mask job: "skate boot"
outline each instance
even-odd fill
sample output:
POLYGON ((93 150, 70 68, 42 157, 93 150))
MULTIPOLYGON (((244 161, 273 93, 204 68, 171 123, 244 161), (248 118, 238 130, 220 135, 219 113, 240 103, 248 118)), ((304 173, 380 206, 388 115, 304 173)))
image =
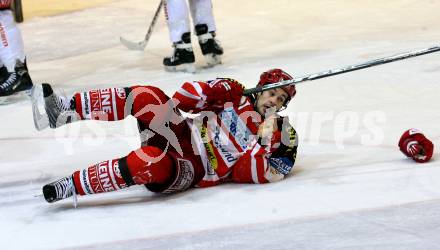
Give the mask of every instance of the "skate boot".
POLYGON ((33 85, 27 69, 24 63, 17 61, 14 72, 4 72, 4 69, 2 69, 0 87, 0 95, 1 103, 8 103, 10 102, 15 98, 11 96, 19 96, 24 93, 28 95, 30 94, 30 91, 33 85))
POLYGON ((165 70, 173 72, 177 71, 181 71, 193 73, 195 72, 195 68, 194 64, 195 60, 194 54, 191 43, 190 33, 188 32, 182 35, 182 40, 173 44, 174 50, 173 55, 169 57, 164 58, 163 63, 165 67, 165 70))
POLYGON ((5 66, 1 66, 3 67, 0 67, 0 82, 3 82, 9 75, 9 74, 6 67, 5 66))
POLYGON ((75 110, 75 99, 67 97, 63 95, 58 95, 54 93, 52 88, 50 84, 44 83, 42 85, 42 89, 44 100, 44 105, 46 113, 48 117, 49 123, 50 128, 56 128, 60 126, 65 124, 70 123, 79 119, 78 115, 75 110))
POLYGON ((60 126, 80 119, 80 118, 75 109, 75 98, 69 98, 62 94, 58 95, 53 92, 51 85, 47 83, 43 83, 42 85, 37 85, 33 87, 31 95, 33 117, 35 126, 38 131, 42 130, 50 126, 52 128, 56 128, 60 126))
POLYGON ((44 197, 47 202, 52 203, 72 196, 76 196, 76 192, 72 176, 69 176, 48 184, 47 184, 42 188, 44 197))
POLYGON ((201 48, 202 53, 204 56, 207 62, 208 66, 212 67, 213 66, 219 64, 221 64, 221 56, 223 53, 223 49, 215 38, 215 32, 208 32, 208 26, 205 24, 199 24, 195 26, 196 33, 198 37, 199 44, 201 48))

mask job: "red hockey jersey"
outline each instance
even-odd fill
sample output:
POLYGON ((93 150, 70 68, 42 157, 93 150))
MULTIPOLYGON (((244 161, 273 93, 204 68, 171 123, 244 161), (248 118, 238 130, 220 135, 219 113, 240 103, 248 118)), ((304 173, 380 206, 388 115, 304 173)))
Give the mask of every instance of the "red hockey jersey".
POLYGON ((197 184, 201 187, 212 186, 222 182, 231 181, 241 183, 264 183, 278 181, 291 172, 295 161, 298 142, 296 132, 292 126, 288 123, 288 119, 278 118, 278 127, 282 129, 273 133, 271 139, 264 143, 257 135, 258 128, 263 120, 262 116, 254 110, 254 106, 250 98, 243 97, 240 104, 236 106, 226 104, 223 110, 209 113, 210 108, 207 103, 207 93, 213 85, 227 83, 234 84, 235 80, 223 78, 205 82, 198 81, 192 82, 186 82, 175 94, 173 98, 178 108, 184 112, 200 114, 195 118, 186 120, 192 131, 193 146, 200 155, 206 173, 202 181, 197 184))

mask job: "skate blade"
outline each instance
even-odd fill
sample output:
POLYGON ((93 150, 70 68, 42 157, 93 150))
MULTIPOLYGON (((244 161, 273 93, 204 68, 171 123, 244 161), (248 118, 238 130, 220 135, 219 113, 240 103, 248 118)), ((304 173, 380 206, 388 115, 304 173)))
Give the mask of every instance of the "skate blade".
POLYGON ((46 113, 41 113, 40 110, 44 110, 44 99, 43 95, 42 86, 40 85, 36 85, 32 88, 31 93, 32 111, 35 128, 39 131, 43 130, 49 126, 49 121, 48 117, 46 113))
POLYGON ((120 37, 120 42, 126 47, 131 50, 137 50, 141 51, 145 50, 146 44, 147 46, 147 41, 135 42, 130 41, 122 37, 120 37))
POLYGON ((208 54, 204 55, 204 56, 207 63, 207 67, 213 67, 219 64, 222 64, 221 57, 221 55, 211 54, 208 54))
POLYGON ((29 99, 30 93, 31 90, 24 90, 26 91, 21 91, 15 94, 8 96, 0 97, 0 105, 7 105, 12 104, 25 100, 29 99))
POLYGON ((169 72, 178 72, 195 73, 196 71, 196 69, 194 63, 189 63, 187 64, 183 64, 176 66, 165 66, 165 70, 169 72))

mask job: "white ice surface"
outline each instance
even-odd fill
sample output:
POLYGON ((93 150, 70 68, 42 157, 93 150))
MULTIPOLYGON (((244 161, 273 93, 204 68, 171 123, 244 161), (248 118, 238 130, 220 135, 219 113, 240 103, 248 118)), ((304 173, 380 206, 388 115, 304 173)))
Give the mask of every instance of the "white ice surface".
MULTIPOLYGON (((0 107, 0 241, 2 249, 48 249, 71 248, 136 249, 440 249, 440 165, 438 152, 427 164, 417 164, 403 156, 395 146, 403 130, 413 127, 423 130, 436 145, 440 145, 440 71, 440 54, 433 54, 299 85, 297 95, 285 112, 296 126, 301 139, 294 174, 282 182, 266 185, 245 185, 231 184, 205 189, 197 189, 171 196, 154 195, 141 187, 133 187, 123 191, 79 198, 79 208, 73 208, 71 199, 48 205, 40 195, 42 185, 103 160, 120 157, 139 147, 135 119, 130 119, 117 123, 87 122, 72 124, 56 130, 36 131, 33 127, 30 104, 25 102, 0 107), (368 143, 369 138, 377 139, 376 143, 368 143), (320 124, 318 120, 326 117, 327 121, 320 124)), ((30 71, 34 82, 49 82, 69 94, 86 89, 150 83, 163 89, 170 95, 185 81, 218 77, 233 77, 252 88, 257 81, 259 73, 269 68, 280 67, 295 75, 302 75, 438 44, 440 35, 439 17, 440 2, 427 0, 351 1, 297 1, 275 0, 214 1, 219 37, 225 49, 224 64, 192 74, 163 72, 162 58, 170 53, 167 28, 162 16, 144 53, 129 51, 118 42, 120 34, 132 40, 141 40, 157 5, 155 1, 126 0, 91 9, 50 17, 31 19, 20 25, 23 32, 30 71)), ((204 63, 195 42, 199 69, 204 63)))

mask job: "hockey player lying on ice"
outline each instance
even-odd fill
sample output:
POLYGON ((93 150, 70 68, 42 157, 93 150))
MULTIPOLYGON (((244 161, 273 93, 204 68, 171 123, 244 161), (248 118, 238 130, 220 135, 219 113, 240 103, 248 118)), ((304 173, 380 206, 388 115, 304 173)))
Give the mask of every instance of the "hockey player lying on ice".
MULTIPOLYGON (((275 113, 285 107, 296 94, 295 86, 290 86, 268 90, 251 97, 243 97, 243 87, 236 80, 221 78, 205 82, 196 81, 184 83, 171 99, 158 88, 151 86, 137 86, 126 88, 114 88, 77 93, 71 98, 56 95, 49 84, 43 84, 44 104, 50 127, 55 128, 67 123, 79 120, 99 120, 112 121, 121 120, 129 115, 136 116, 141 133, 142 147, 121 158, 101 162, 85 169, 77 171, 69 176, 44 186, 43 193, 47 202, 53 202, 73 196, 114 191, 134 185, 144 185, 152 192, 172 193, 186 190, 191 187, 207 187, 226 182, 245 183, 265 183, 279 181, 292 171, 297 151, 297 137, 294 128, 289 125, 288 119, 279 116, 275 113), (195 119, 184 118, 178 110, 199 114, 195 119)), ((261 74, 258 86, 293 78, 281 69, 273 69, 261 74)))

